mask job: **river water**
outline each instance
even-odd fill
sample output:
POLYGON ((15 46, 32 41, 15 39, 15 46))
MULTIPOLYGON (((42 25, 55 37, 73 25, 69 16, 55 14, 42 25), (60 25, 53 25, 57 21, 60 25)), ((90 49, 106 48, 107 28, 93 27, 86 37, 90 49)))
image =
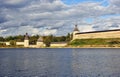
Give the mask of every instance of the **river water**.
POLYGON ((120 49, 111 49, 113 48, 106 49, 88 48, 80 48, 76 49, 68 48, 59 49, 55 48, 37 49, 20 49, 22 48, 16 49, 13 48, 9 49, 0 49, 0 77, 120 77, 120 49))

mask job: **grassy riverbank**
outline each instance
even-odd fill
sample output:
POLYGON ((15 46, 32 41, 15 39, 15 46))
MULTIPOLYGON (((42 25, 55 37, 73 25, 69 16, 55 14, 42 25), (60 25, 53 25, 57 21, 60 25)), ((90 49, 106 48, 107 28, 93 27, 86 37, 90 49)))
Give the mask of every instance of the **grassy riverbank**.
MULTIPOLYGON (((111 38, 103 39, 99 38, 97 39, 77 39, 72 41, 67 44, 69 45, 67 45, 63 47, 64 46, 60 47, 62 46, 52 47, 40 47, 43 48, 120 48, 120 38, 111 38)), ((11 46, 1 45, 0 48, 26 48, 24 46, 20 46, 12 45, 11 46)), ((30 48, 32 47, 27 47, 30 48)))
POLYGON ((103 39, 97 38, 99 39, 78 39, 74 40, 69 43, 69 46, 74 47, 120 47, 120 38, 111 38, 103 39))

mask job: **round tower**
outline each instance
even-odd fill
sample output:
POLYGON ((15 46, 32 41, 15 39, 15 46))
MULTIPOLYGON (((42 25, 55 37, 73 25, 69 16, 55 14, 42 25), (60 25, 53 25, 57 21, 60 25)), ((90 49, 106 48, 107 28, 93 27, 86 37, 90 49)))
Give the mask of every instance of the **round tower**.
POLYGON ((24 47, 29 47, 29 38, 28 33, 26 33, 24 41, 24 47))
POLYGON ((43 47, 44 45, 43 41, 43 37, 39 37, 39 39, 37 41, 37 47, 43 47))
POLYGON ((76 24, 73 32, 73 40, 77 37, 76 34, 79 33, 79 30, 76 24))

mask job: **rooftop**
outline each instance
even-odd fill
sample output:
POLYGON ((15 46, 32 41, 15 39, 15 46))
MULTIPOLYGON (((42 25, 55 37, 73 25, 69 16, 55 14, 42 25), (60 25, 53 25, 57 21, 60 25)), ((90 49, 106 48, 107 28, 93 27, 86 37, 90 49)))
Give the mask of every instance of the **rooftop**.
POLYGON ((39 42, 43 42, 43 38, 42 37, 38 37, 40 38, 36 41, 39 42))
POLYGON ((26 33, 25 36, 25 40, 28 40, 29 38, 28 33, 26 33))
POLYGON ((74 31, 79 31, 77 27, 77 25, 75 25, 74 31))

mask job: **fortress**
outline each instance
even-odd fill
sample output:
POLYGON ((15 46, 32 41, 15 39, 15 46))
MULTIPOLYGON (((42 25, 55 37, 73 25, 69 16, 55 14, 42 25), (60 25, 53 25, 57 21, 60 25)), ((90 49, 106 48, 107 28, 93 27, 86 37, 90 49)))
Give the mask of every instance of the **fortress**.
MULTIPOLYGON (((85 32, 80 32, 78 28, 77 29, 77 25, 75 25, 75 27, 73 31, 73 36, 72 40, 79 39, 88 39, 103 38, 120 38, 120 29, 110 30, 99 31, 85 32)), ((43 41, 43 38, 41 37, 40 36, 36 43, 36 45, 29 45, 29 37, 27 33, 26 33, 25 37, 24 42, 16 42, 16 45, 24 45, 24 47, 39 47, 37 48, 42 47, 46 46, 45 45, 43 41)), ((59 47, 63 47, 67 45, 68 44, 64 42, 64 43, 57 42, 55 43, 51 43, 51 46, 56 47, 56 46, 59 47)))
MULTIPOLYGON (((85 32, 80 32, 78 28, 77 29, 77 25, 75 25, 75 27, 72 33, 73 33, 73 35, 72 40, 79 39, 90 39, 101 38, 105 38, 103 39, 108 38, 120 38, 120 29, 110 30, 99 31, 85 32)), ((16 45, 21 46, 35 48, 45 47, 45 45, 43 41, 43 38, 41 37, 40 36, 35 45, 30 45, 29 42, 29 37, 27 33, 26 34, 24 38, 24 41, 22 42, 16 42, 16 45)), ((65 42, 52 42, 50 45, 50 46, 55 47, 63 47, 67 45, 67 43, 65 42)), ((7 45, 10 45, 10 42, 1 42, 4 43, 7 45)))
POLYGON ((110 30, 99 31, 85 32, 80 32, 78 28, 77 29, 77 25, 76 24, 73 32, 73 39, 71 40, 80 39, 88 39, 101 38, 120 38, 120 29, 110 30))

